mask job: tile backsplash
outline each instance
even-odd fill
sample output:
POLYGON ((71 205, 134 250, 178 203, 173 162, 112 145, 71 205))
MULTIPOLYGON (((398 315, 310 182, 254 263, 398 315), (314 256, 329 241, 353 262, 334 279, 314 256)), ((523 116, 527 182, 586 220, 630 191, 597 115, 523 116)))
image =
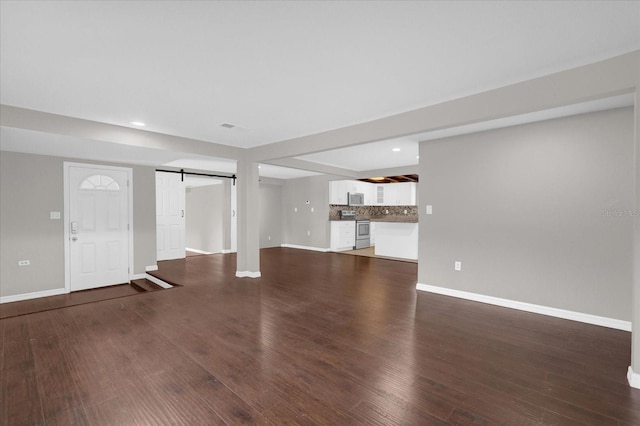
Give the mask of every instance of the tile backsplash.
POLYGON ((355 210, 356 214, 356 219, 370 219, 383 218, 386 220, 392 220, 396 218, 402 221, 418 221, 418 209, 416 205, 398 206, 353 206, 337 205, 331 204, 329 211, 329 220, 340 220, 340 212, 343 210, 355 210), (405 214, 405 209, 408 213, 405 214))

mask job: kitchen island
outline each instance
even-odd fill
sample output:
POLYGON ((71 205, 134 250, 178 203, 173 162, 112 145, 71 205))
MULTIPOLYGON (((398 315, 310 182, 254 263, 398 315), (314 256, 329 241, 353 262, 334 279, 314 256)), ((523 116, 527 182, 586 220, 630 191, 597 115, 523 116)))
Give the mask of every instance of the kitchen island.
POLYGON ((377 220, 373 217, 371 222, 375 222, 375 255, 389 257, 402 258, 416 260, 418 259, 418 224, 416 220, 377 220))

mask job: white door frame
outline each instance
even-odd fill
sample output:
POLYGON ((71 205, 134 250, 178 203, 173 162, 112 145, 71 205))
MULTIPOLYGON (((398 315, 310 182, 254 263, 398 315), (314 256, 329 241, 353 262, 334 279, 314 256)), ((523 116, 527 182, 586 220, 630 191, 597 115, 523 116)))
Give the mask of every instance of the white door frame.
POLYGON ((71 167, 78 167, 89 168, 99 170, 116 170, 126 172, 129 184, 127 186, 128 210, 128 222, 130 225, 127 232, 128 238, 129 257, 128 261, 129 273, 129 280, 131 280, 133 273, 134 258, 133 245, 133 233, 134 229, 133 214, 133 177, 132 168, 94 164, 89 164, 64 161, 63 166, 64 205, 63 209, 64 227, 64 257, 65 293, 70 293, 71 289, 70 265, 71 261, 70 256, 70 227, 68 218, 70 217, 69 173, 71 167))

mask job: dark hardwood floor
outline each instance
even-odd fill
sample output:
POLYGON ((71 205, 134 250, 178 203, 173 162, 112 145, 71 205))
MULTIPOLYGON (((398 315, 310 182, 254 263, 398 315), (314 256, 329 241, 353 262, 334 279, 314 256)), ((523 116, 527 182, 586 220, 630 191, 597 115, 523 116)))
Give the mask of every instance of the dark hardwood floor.
POLYGON ((415 291, 417 265, 411 263, 291 249, 262 250, 262 279, 236 278, 234 255, 194 256, 184 260, 160 262, 159 277, 183 287, 42 312, 0 320, 1 416, 3 425, 166 425, 264 424, 391 425, 471 424, 640 425, 640 390, 630 389, 625 376, 630 360, 630 333, 415 291))

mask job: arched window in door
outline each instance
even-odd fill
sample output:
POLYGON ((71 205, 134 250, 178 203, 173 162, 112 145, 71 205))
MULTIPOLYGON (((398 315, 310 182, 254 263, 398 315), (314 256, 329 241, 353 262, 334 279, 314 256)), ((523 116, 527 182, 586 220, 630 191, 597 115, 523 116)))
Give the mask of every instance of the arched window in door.
POLYGON ((84 190, 97 190, 116 191, 120 191, 120 187, 118 183, 112 178, 108 176, 104 175, 93 175, 86 178, 80 183, 79 189, 84 190))

